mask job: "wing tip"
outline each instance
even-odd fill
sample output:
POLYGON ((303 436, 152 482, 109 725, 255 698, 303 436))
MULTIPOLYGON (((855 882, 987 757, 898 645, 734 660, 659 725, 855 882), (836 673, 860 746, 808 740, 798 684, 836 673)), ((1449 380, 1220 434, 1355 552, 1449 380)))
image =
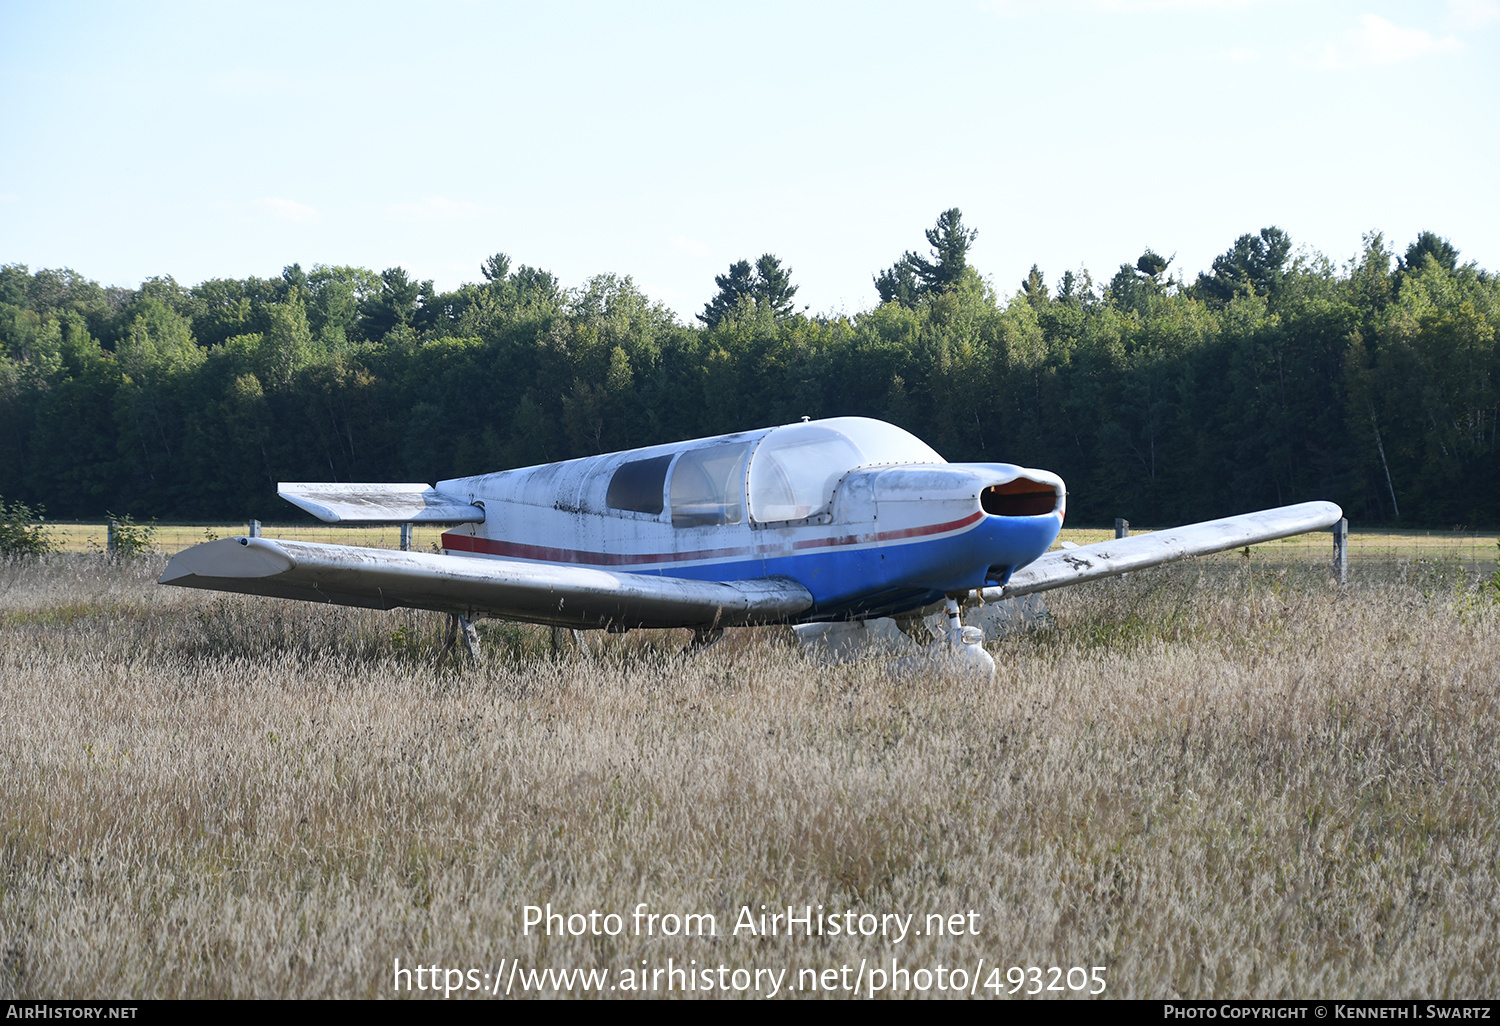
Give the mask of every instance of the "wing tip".
POLYGON ((159 580, 159 584, 185 584, 188 577, 234 579, 270 577, 296 567, 295 560, 274 540, 259 538, 236 537, 207 542, 185 549, 172 557, 159 580))

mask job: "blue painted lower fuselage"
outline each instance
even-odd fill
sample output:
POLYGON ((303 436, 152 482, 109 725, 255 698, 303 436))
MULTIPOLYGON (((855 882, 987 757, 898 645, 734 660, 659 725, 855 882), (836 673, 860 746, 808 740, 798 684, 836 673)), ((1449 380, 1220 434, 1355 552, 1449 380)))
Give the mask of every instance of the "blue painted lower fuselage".
POLYGON ((809 621, 904 613, 942 601, 943 596, 1004 583, 1013 571, 1037 558, 1051 546, 1060 531, 1061 519, 1053 514, 1017 517, 982 514, 973 525, 947 535, 872 544, 831 544, 791 554, 656 568, 644 572, 709 581, 742 580, 781 575, 796 580, 813 594, 816 603, 800 620, 809 621))

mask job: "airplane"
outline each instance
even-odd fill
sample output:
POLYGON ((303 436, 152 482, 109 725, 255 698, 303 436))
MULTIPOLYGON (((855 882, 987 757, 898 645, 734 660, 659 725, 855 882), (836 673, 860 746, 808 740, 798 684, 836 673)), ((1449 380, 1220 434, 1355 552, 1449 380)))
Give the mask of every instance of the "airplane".
POLYGON ((457 625, 477 660, 477 618, 494 617, 574 629, 691 628, 694 647, 713 643, 728 626, 803 625, 892 617, 907 622, 939 610, 945 615, 928 654, 994 674, 978 629, 961 622, 964 605, 993 603, 1182 559, 1331 528, 1343 515, 1333 502, 1310 502, 1051 552, 1065 518, 1066 487, 1052 472, 998 463, 950 463, 916 436, 891 424, 856 416, 812 420, 470 477, 415 484, 281 483, 278 495, 327 523, 444 523, 440 554, 248 537, 227 538, 190 547, 173 557, 158 583, 380 609, 407 607, 450 614, 450 645, 457 625))

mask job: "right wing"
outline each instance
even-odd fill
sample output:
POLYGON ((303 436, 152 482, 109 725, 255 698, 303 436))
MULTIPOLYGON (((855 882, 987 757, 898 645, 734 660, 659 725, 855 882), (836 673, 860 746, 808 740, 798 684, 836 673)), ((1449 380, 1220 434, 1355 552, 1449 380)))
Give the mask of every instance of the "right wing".
POLYGON ((793 579, 777 577, 722 583, 511 560, 421 553, 259 538, 229 538, 194 546, 174 556, 158 583, 381 609, 408 607, 471 615, 483 615, 576 628, 602 628, 731 626, 780 622, 811 608, 813 596, 793 579))
POLYGON ((1051 551, 1016 571, 1004 586, 982 589, 982 601, 996 601, 1116 575, 1182 559, 1271 541, 1303 533, 1329 529, 1343 517, 1340 507, 1330 502, 1308 502, 1145 534, 1051 551))

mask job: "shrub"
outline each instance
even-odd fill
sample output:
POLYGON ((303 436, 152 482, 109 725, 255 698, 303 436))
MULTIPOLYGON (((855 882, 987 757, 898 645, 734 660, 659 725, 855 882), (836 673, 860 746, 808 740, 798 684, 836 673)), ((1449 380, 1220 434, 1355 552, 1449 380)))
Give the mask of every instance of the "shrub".
POLYGON ((23 555, 42 555, 54 550, 55 544, 46 532, 43 507, 34 509, 21 502, 6 503, 0 496, 0 556, 23 555))
POLYGON ((137 524, 131 516, 118 516, 112 513, 106 513, 107 517, 114 525, 112 551, 121 557, 132 559, 149 552, 153 549, 157 527, 155 519, 143 524, 137 524))

